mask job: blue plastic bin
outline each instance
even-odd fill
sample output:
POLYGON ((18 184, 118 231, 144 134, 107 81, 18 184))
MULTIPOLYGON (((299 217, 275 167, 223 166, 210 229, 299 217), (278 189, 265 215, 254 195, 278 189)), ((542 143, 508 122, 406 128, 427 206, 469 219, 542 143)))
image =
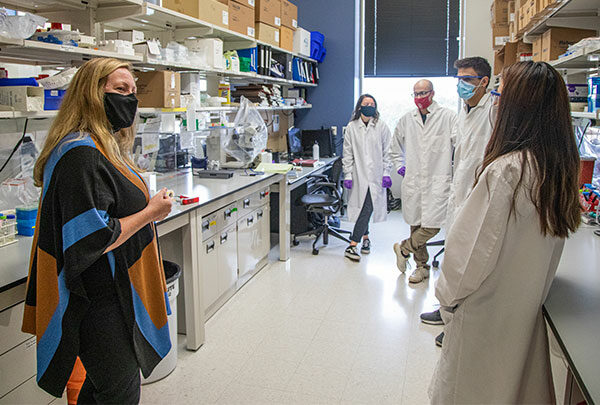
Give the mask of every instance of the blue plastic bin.
POLYGON ((237 50, 238 57, 242 58, 246 58, 250 59, 250 72, 257 72, 257 68, 258 52, 256 47, 252 48, 249 48, 245 49, 237 50))
POLYGON ((57 110, 59 109, 65 94, 67 90, 44 90, 44 110, 57 110))
POLYGON ((0 86, 33 86, 37 88, 38 84, 35 78, 31 77, 29 78, 1 78, 0 81, 0 86))
POLYGON ((37 215, 38 210, 37 206, 32 206, 34 207, 17 207, 16 210, 16 215, 17 221, 32 220, 35 222, 37 215))
POLYGON ((320 64, 324 59, 326 54, 326 50, 324 46, 325 36, 321 33, 317 31, 311 31, 311 58, 317 60, 320 64))

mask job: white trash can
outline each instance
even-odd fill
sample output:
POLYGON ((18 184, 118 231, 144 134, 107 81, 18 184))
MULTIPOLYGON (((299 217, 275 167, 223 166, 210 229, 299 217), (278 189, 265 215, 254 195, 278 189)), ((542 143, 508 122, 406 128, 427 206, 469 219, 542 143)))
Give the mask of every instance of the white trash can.
POLYGON ((142 384, 149 384, 164 378, 170 374, 175 369, 177 362, 177 297, 179 290, 179 279, 182 272, 180 267, 175 263, 164 260, 163 263, 167 285, 167 293, 171 310, 171 315, 168 315, 168 320, 169 334, 171 342, 171 348, 169 352, 155 368, 148 378, 142 378, 142 384))

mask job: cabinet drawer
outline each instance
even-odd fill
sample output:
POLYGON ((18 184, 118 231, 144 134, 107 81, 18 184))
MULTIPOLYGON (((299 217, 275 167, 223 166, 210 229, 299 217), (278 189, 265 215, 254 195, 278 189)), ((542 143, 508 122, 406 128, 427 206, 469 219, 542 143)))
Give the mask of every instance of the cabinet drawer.
POLYGON ((201 244, 200 259, 200 265, 202 280, 203 302, 205 310, 219 298, 218 287, 218 256, 219 242, 218 237, 213 237, 201 244))
POLYGON ((218 212, 215 212, 205 216, 201 220, 201 226, 202 240, 205 241, 215 235, 217 231, 218 227, 218 212))
POLYGON ((20 344, 32 337, 32 335, 21 332, 21 328, 25 303, 21 301, 21 303, 5 310, 0 313, 0 355, 20 344))
POLYGON ((238 216, 242 217, 247 215, 253 211, 269 202, 269 187, 265 187, 265 188, 261 190, 251 194, 239 200, 238 204, 239 208, 239 212, 238 216))
POLYGON ((237 235, 236 224, 219 233, 218 271, 218 293, 220 297, 222 295, 232 287, 235 286, 238 278, 237 241, 237 235))
POLYGON ((237 203, 233 203, 217 212, 217 230, 223 230, 231 225, 235 225, 238 218, 238 210, 237 203))
POLYGON ((31 338, 0 356, 0 397, 5 395, 35 375, 36 375, 36 337, 31 338))

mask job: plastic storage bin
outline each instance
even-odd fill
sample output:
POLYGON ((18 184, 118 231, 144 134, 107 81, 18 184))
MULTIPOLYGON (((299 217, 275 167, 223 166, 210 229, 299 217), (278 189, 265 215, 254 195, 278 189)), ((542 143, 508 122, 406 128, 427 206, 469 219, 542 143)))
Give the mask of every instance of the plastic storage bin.
POLYGON ((177 364, 177 298, 179 291, 179 279, 182 273, 180 266, 173 262, 163 260, 163 264, 167 285, 167 293, 171 310, 171 314, 168 317, 169 334, 171 342, 171 348, 169 352, 156 367, 148 378, 142 378, 142 384, 148 384, 159 380, 169 375, 175 368, 177 364))
POLYGON ((17 234, 24 236, 32 236, 34 235, 36 219, 38 209, 36 205, 31 207, 20 207, 16 208, 17 234))
POLYGON ((44 110, 57 110, 59 109, 65 94, 67 90, 44 90, 44 110))
POLYGON ((311 58, 317 60, 320 64, 324 60, 326 53, 326 49, 324 46, 325 36, 321 33, 317 31, 311 31, 311 58))

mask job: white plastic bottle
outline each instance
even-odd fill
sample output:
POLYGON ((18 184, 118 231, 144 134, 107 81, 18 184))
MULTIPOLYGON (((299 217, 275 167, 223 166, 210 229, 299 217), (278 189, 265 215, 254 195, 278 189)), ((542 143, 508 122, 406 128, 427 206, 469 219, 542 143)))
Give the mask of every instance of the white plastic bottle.
POLYGON ((312 153, 313 151, 313 160, 319 160, 319 146, 316 140, 313 146, 312 153))

